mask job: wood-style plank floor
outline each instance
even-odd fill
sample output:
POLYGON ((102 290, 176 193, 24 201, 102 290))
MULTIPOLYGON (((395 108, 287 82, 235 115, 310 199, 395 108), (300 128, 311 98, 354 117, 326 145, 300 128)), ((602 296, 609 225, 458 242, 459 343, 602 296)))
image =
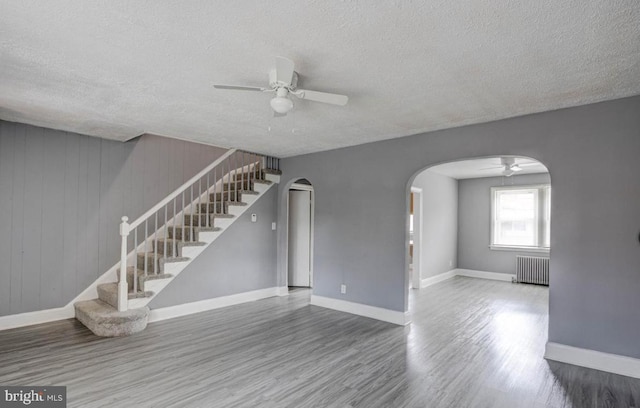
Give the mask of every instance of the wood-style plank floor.
POLYGON ((148 325, 148 330, 130 337, 111 339, 95 337, 75 319, 0 332, 0 385, 66 385, 70 407, 505 407, 640 407, 640 380, 543 360, 542 356, 547 334, 547 288, 458 277, 419 291, 411 291, 412 325, 407 328, 308 305, 309 291, 296 289, 289 297, 272 298, 148 325))

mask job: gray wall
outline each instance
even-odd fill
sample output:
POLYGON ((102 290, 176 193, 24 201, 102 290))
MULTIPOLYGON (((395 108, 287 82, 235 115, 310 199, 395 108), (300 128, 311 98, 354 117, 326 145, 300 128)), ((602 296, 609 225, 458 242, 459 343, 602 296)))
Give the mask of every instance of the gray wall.
POLYGON ((276 231, 271 230, 271 223, 276 220, 277 189, 273 187, 264 195, 217 239, 210 247, 197 258, 165 289, 149 304, 151 308, 165 307, 222 296, 276 286, 276 231), (257 223, 251 223, 251 213, 257 214, 257 223))
POLYGON ((224 149, 148 135, 125 143, 21 124, 0 121, 0 316, 64 306, 119 260, 120 240, 118 230, 120 216, 127 215, 133 220, 222 154, 224 149))
POLYGON ((527 252, 495 250, 489 250, 491 221, 491 187, 506 185, 525 185, 550 183, 549 174, 532 174, 530 175, 515 175, 509 178, 497 177, 459 180, 458 185, 459 200, 458 215, 458 262, 459 268, 510 274, 515 274, 516 255, 546 256, 546 254, 527 252))
POLYGON ((629 98, 452 129, 335 150, 288 158, 282 161, 283 177, 279 190, 278 280, 285 283, 286 263, 286 223, 284 199, 291 178, 305 177, 314 184, 316 211, 314 273, 315 281, 314 294, 400 311, 406 310, 408 293, 407 260, 408 190, 416 173, 429 166, 455 160, 502 155, 517 155, 538 159, 549 168, 553 185, 551 243, 553 254, 551 264, 549 341, 640 358, 640 313, 640 246, 637 239, 640 226, 640 97, 629 98), (350 285, 346 295, 339 294, 342 281, 350 285))
POLYGON ((447 272, 457 267, 458 235, 458 180, 427 170, 417 175, 412 185, 422 189, 422 234, 421 271, 420 278, 424 279, 447 272))

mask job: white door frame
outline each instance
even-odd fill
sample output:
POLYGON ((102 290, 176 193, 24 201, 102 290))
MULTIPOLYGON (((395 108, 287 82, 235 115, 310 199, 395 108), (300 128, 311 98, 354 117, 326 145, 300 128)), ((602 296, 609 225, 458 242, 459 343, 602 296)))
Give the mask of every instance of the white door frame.
POLYGON ((413 289, 421 289, 421 269, 422 247, 421 243, 422 239, 422 200, 423 202, 422 194, 423 192, 421 188, 411 186, 411 191, 414 195, 413 210, 413 228, 414 232, 413 237, 413 271, 411 285, 413 289))
MULTIPOLYGON (((287 203, 287 225, 290 221, 289 214, 290 207, 288 191, 292 189, 310 191, 311 199, 311 214, 310 237, 310 288, 314 288, 314 279, 313 281, 314 273, 314 235, 315 199, 313 186, 305 184, 293 183, 289 188, 286 195, 287 203)), ((289 274, 288 255, 287 258, 287 265, 285 277, 287 288, 289 285, 289 274)), ((286 230, 287 238, 287 253, 289 246, 289 226, 286 230)))

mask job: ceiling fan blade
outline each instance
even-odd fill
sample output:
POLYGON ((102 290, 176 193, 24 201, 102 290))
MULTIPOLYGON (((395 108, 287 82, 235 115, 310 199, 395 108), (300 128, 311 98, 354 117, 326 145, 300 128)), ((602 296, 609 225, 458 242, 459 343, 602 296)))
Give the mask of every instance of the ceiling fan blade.
POLYGON ((504 167, 505 166, 498 165, 495 166, 482 168, 478 169, 479 170, 486 170, 503 169, 504 167))
POLYGON ((259 87, 243 86, 227 85, 223 85, 213 84, 214 88, 219 89, 235 90, 254 91, 264 91, 267 89, 259 87))
POLYGON ((294 71, 294 62, 286 58, 277 56, 276 59, 276 77, 277 81, 291 86, 291 83, 294 71))
POLYGON ((331 104, 343 106, 347 104, 348 100, 348 97, 344 95, 334 94, 315 91, 305 90, 298 89, 295 95, 302 99, 331 104))

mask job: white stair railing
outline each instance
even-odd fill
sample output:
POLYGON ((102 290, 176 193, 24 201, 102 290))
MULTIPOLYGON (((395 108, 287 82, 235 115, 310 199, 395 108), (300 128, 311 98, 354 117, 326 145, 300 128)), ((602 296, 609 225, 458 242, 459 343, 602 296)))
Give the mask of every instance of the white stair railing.
POLYGON ((128 223, 128 216, 123 216, 120 223, 121 251, 118 290, 118 311, 127 311, 130 292, 138 297, 138 268, 145 277, 152 275, 160 275, 161 258, 177 257, 179 242, 183 245, 194 240, 196 228, 214 228, 214 217, 225 216, 229 203, 238 203, 243 190, 252 190, 253 180, 264 178, 264 171, 279 170, 279 158, 235 149, 231 149, 131 223, 128 223), (132 278, 128 277, 128 265, 132 266, 132 278), (134 280, 129 286, 128 279, 134 280))

